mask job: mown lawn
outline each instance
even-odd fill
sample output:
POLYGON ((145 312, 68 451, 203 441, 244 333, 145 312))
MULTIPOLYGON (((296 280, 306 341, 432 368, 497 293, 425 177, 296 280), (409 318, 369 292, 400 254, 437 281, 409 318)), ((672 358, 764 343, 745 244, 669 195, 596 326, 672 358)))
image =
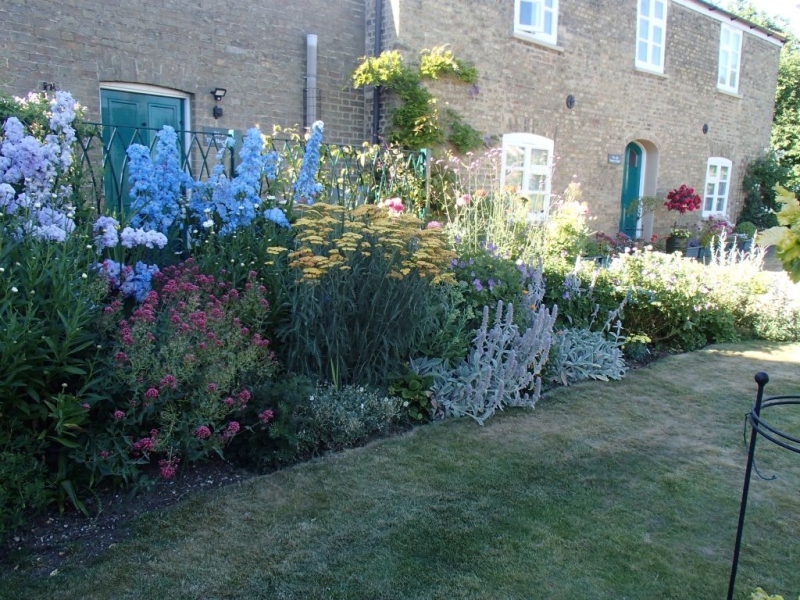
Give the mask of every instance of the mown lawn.
MULTIPOLYGON (((754 372, 769 372, 768 395, 800 393, 800 345, 738 344, 670 357, 633 372, 622 382, 595 382, 549 392, 534 411, 514 410, 498 416, 482 428, 467 420, 440 422, 400 436, 190 499, 173 509, 139 519, 133 539, 108 551, 92 565, 67 565, 55 576, 37 580, 18 572, 0 581, 0 598, 48 599, 141 598, 198 599, 504 599, 720 599, 726 595, 746 454, 742 424, 755 396, 754 372)), ((736 596, 745 599, 757 585, 792 599, 800 593, 800 456, 760 440, 757 454, 759 470, 776 481, 753 477, 736 596)), ((773 423, 800 436, 800 408, 773 409, 773 423)))

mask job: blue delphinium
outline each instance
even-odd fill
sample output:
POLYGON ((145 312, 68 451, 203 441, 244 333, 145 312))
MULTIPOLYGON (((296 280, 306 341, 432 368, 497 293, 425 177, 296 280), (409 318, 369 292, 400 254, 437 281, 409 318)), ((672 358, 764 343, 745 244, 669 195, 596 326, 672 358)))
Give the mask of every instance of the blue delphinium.
POLYGON ((261 203, 262 180, 275 179, 278 159, 276 152, 263 152, 264 143, 259 128, 250 128, 246 135, 239 153, 240 163, 236 169, 236 176, 230 180, 226 177, 222 163, 224 153, 234 144, 231 138, 217 156, 218 162, 207 182, 195 182, 195 192, 190 203, 190 210, 205 228, 211 227, 214 223, 213 219, 217 219, 220 224, 219 235, 224 236, 233 233, 236 229, 251 225, 256 216, 261 203))
POLYGON ((264 217, 268 220, 273 222, 281 227, 288 228, 292 228, 284 212, 280 208, 274 207, 264 210, 264 217))
POLYGON ((129 179, 132 185, 130 195, 132 199, 131 208, 133 215, 130 221, 134 227, 157 231, 166 234, 173 224, 181 225, 181 206, 184 190, 190 187, 192 183, 190 178, 180 167, 177 143, 177 134, 171 126, 164 126, 157 136, 155 159, 151 158, 149 149, 139 144, 132 144, 127 150, 129 161, 129 179))
POLYGON ((294 187, 295 194, 293 200, 303 202, 309 205, 313 203, 315 198, 322 190, 322 185, 316 182, 316 177, 320 161, 320 149, 324 125, 322 121, 316 121, 311 128, 311 135, 306 144, 305 151, 299 175, 294 187))

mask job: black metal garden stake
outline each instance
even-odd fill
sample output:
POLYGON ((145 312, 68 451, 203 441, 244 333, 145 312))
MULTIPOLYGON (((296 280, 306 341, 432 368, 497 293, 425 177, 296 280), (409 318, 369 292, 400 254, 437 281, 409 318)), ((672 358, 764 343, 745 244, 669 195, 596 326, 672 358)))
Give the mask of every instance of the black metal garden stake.
POLYGON ((760 372, 755 375, 755 380, 758 386, 756 402, 747 417, 751 427, 751 434, 748 453, 735 545, 728 590, 727 600, 732 600, 733 596, 739 557, 750 482, 754 461, 754 455, 757 438, 759 434, 768 440, 790 451, 800 453, 800 439, 788 435, 771 426, 761 418, 761 409, 782 405, 800 405, 800 396, 779 396, 771 397, 764 401, 763 396, 764 389, 769 380, 769 376, 765 372, 760 372))

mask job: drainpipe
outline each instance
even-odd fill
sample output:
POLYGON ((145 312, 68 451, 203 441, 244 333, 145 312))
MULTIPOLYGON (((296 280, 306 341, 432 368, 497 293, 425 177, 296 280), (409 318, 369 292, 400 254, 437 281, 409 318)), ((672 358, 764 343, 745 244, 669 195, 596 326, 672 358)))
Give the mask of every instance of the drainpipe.
MULTIPOLYGON (((373 144, 377 144, 379 140, 380 106, 381 90, 381 86, 375 86, 373 93, 373 112, 372 135, 372 140, 373 144)), ((382 12, 382 8, 383 0, 375 0, 375 11, 374 56, 379 56, 381 52, 382 41, 381 38, 382 12)))
POLYGON ((316 108, 317 110, 317 44, 318 40, 316 34, 309 34, 306 36, 307 56, 306 91, 305 122, 306 127, 310 127, 317 119, 316 108))

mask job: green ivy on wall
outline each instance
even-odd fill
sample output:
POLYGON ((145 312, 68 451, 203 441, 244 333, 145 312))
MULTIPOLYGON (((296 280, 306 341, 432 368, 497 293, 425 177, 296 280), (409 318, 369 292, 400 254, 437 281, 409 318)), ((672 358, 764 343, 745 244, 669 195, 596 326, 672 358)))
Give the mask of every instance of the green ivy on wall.
POLYGON ((369 85, 378 86, 396 93, 402 101, 402 105, 396 108, 392 114, 391 142, 409 149, 418 149, 440 146, 446 142, 451 145, 461 154, 483 145, 483 138, 477 130, 465 123, 459 115, 450 109, 446 110, 446 118, 441 118, 436 99, 422 83, 423 79, 437 79, 441 76, 453 77, 464 83, 475 83, 478 73, 475 67, 457 58, 444 45, 421 51, 419 67, 415 69, 405 64, 398 50, 385 51, 376 57, 365 57, 352 75, 353 84, 357 88, 369 85))

